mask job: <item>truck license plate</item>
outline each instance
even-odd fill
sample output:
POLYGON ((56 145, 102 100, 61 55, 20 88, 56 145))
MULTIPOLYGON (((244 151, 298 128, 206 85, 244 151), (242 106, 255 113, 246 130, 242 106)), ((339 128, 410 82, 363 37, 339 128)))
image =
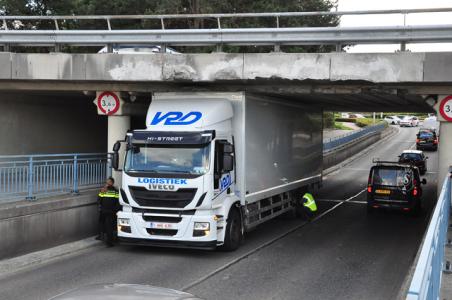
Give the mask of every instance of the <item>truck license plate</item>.
POLYGON ((388 195, 390 194, 390 190, 387 190, 377 189, 375 192, 378 194, 388 195))
POLYGON ((173 229, 174 227, 175 226, 171 223, 162 223, 154 222, 150 222, 149 225, 150 228, 155 229, 173 229))

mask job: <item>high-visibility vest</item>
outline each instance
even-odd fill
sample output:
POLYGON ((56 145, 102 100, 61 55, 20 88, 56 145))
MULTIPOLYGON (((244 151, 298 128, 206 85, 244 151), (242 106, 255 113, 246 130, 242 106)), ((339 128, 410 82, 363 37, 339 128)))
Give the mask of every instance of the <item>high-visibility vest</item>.
POLYGON ((305 193, 303 197, 303 206, 307 208, 312 212, 313 212, 317 211, 317 207, 315 201, 313 197, 310 193, 305 193))
POLYGON ((119 193, 116 191, 112 190, 108 190, 105 192, 100 192, 98 195, 99 197, 104 198, 114 198, 119 199, 119 193))

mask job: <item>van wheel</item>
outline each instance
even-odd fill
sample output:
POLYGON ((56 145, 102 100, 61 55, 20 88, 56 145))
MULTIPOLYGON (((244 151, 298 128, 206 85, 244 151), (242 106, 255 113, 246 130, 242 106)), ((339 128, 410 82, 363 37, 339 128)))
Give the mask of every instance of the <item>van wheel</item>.
POLYGON ((227 251, 234 251, 239 247, 243 240, 242 224, 242 220, 239 212, 237 208, 233 207, 230 212, 228 218, 226 228, 224 244, 221 247, 222 250, 227 251))

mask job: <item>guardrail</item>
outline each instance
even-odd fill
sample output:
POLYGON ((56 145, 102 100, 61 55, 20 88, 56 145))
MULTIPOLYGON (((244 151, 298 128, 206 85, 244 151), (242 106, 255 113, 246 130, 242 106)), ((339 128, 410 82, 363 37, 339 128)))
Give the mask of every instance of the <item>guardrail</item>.
POLYGON ((407 295, 407 300, 439 299, 440 295, 441 281, 442 274, 444 267, 444 253, 447 240, 447 233, 449 222, 451 202, 451 173, 445 178, 439 198, 429 224, 417 263, 416 268, 407 295))
POLYGON ((104 182, 108 174, 107 161, 107 153, 93 153, 81 154, 77 153, 75 154, 28 155, 12 156, 0 156, 0 200, 25 198, 31 200, 41 196, 46 196, 64 193, 70 193, 77 194, 81 188, 98 186, 104 182))
POLYGON ((338 147, 339 147, 352 141, 356 139, 364 136, 371 133, 383 131, 386 128, 387 124, 383 123, 381 123, 381 124, 369 126, 363 128, 359 130, 356 130, 346 134, 332 138, 324 140, 323 143, 323 151, 326 152, 338 147))
POLYGON ((60 45, 75 45, 79 46, 96 45, 108 45, 111 53, 113 45, 130 44, 162 45, 164 49, 167 45, 180 46, 238 45, 273 45, 277 48, 281 45, 336 45, 336 49, 340 50, 342 45, 366 43, 400 43, 403 51, 407 43, 437 42, 439 43, 452 41, 452 25, 428 25, 406 26, 406 16, 410 14, 452 12, 452 8, 436 8, 429 9, 345 11, 296 12, 215 14, 150 15, 111 15, 89 16, 0 16, 2 23, 0 34, 0 44, 4 44, 6 49, 11 45, 34 46, 55 46, 57 52, 60 45), (400 14, 403 18, 403 26, 350 27, 285 27, 281 20, 286 18, 367 15, 400 14), (241 18, 263 18, 267 20, 274 17, 274 25, 267 28, 234 28, 238 23, 225 21, 237 20, 241 18), (202 29, 168 29, 169 24, 181 19, 186 20, 203 20, 215 25, 202 29), (126 21, 135 22, 140 21, 139 29, 123 29, 115 27, 114 21, 126 21), (105 27, 100 29, 80 29, 82 21, 99 22, 104 22, 105 27), (159 28, 151 29, 143 24, 152 21, 157 22, 159 28), (46 22, 51 24, 43 27, 46 22), (26 27, 24 21, 29 22, 26 27))

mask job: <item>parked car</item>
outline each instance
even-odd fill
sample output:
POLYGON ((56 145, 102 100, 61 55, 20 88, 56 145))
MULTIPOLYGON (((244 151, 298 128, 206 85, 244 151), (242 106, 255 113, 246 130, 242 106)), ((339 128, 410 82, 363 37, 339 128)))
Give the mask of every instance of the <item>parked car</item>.
POLYGON ((386 208, 403 210, 417 215, 421 213, 422 207, 422 189, 421 184, 427 184, 426 179, 420 179, 419 169, 414 164, 406 164, 395 162, 378 162, 372 167, 369 174, 367 192, 367 212, 371 213, 377 209, 386 208))
POLYGON ((399 123, 400 127, 417 127, 419 124, 419 120, 417 117, 413 116, 405 116, 399 123))
POLYGON ((438 149, 438 143, 439 141, 437 136, 436 129, 432 128, 424 128, 420 129, 416 136, 416 149, 419 150, 423 150, 427 149, 435 151, 438 149))
POLYGON ((427 170, 427 161, 428 157, 424 155, 425 154, 421 151, 417 150, 404 150, 402 154, 399 157, 399 162, 402 163, 406 163, 414 165, 419 168, 421 175, 425 174, 427 170))
POLYGON ((387 116, 383 119, 389 124, 394 125, 398 125, 400 123, 401 119, 399 117, 395 116, 387 116))

